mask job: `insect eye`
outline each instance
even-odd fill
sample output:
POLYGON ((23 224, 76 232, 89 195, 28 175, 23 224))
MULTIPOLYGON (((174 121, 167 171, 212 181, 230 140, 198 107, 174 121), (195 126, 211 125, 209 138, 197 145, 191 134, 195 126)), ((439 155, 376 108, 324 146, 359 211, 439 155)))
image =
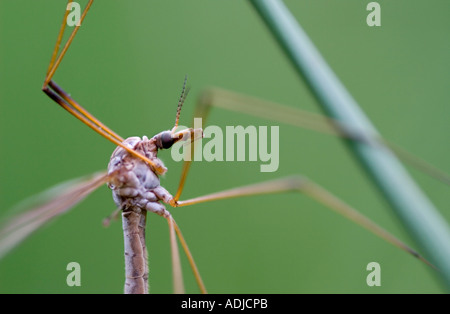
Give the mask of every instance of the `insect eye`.
POLYGON ((170 131, 165 132, 161 133, 160 138, 160 148, 167 149, 171 147, 174 144, 175 140, 172 136, 170 131))

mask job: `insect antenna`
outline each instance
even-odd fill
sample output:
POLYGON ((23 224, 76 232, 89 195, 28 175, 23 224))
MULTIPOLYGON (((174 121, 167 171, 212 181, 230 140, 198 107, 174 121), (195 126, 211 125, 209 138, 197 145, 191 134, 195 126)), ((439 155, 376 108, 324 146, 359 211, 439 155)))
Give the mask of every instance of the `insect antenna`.
POLYGON ((187 82, 187 75, 185 75, 185 77, 181 94, 179 99, 176 116, 175 125, 172 130, 173 133, 178 126, 181 110, 181 108, 187 96, 189 91, 189 87, 186 86, 187 82))

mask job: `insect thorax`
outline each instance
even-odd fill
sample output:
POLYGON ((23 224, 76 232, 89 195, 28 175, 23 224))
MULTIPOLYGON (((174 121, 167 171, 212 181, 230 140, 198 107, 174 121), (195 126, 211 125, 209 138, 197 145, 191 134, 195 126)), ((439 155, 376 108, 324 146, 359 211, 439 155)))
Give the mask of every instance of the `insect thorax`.
MULTIPOLYGON (((109 181, 108 185, 112 190, 114 200, 117 206, 125 211, 137 208, 154 212, 165 217, 168 214, 163 205, 157 201, 171 197, 165 189, 160 186, 159 178, 146 162, 137 157, 133 156, 121 147, 117 147, 112 154, 108 167, 108 174, 112 175, 112 179, 109 181)), ((142 139, 138 137, 131 137, 126 139, 123 144, 143 155, 159 165, 163 164, 157 157, 157 153, 158 149, 154 138, 148 139, 145 135, 142 139)))

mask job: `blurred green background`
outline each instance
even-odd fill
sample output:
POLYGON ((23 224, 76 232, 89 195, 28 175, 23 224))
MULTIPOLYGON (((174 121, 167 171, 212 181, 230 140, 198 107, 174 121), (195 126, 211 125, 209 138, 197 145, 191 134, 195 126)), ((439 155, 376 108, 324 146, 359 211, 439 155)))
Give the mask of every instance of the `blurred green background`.
MULTIPOLYGON (((99 119, 123 137, 153 135, 172 126, 184 74, 188 74, 191 91, 182 112, 181 124, 189 124, 197 95, 207 86, 217 86, 314 112, 320 112, 316 103, 247 1, 125 1, 95 1, 54 80, 99 119)), ((302 195, 292 193, 222 201, 171 210, 186 238, 210 293, 438 293, 444 290, 433 271, 412 257, 302 195), (381 265, 381 287, 368 287, 366 265, 374 260, 381 265)), ((450 43, 448 39, 450 2, 443 0, 415 0, 381 1, 382 27, 373 28, 366 25, 366 0, 337 0, 303 1, 293 0, 285 2, 305 29, 331 66, 382 134, 387 138, 445 171, 450 173, 449 119, 450 43)), ((0 211, 5 212, 21 200, 60 182, 106 168, 114 146, 61 109, 40 90, 65 9, 65 1, 24 1, 2 0, 0 4, 0 179, 0 211)), ((100 222, 115 209, 110 190, 102 187, 74 209, 38 232, 0 261, 0 293, 122 293, 124 280, 123 239, 120 220, 105 229, 100 222), (66 265, 73 260, 81 265, 81 287, 68 287, 66 265)), ((283 125, 275 122, 215 109, 208 123, 224 127, 228 125, 280 125, 280 167, 276 173, 259 173, 259 162, 202 162, 193 164, 182 199, 189 198, 229 188, 293 174, 303 174, 325 187, 414 247, 413 243, 389 207, 340 139, 283 125)), ((148 215, 147 239, 150 255, 151 293, 171 293, 171 265, 167 223, 157 215, 148 215)), ((408 167, 414 178, 446 218, 450 220, 448 187, 408 167)), ((182 164, 172 162, 169 151, 160 154, 169 170, 161 182, 173 194, 176 190, 182 164)), ((198 292, 186 259, 182 256, 187 292, 198 292)))

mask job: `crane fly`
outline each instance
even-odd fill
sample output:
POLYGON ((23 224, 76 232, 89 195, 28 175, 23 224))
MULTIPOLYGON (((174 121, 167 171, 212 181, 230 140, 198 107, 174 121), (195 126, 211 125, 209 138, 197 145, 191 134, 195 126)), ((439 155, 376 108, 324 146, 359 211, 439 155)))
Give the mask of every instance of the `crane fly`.
MULTIPOLYGON (((202 129, 177 130, 182 106, 187 96, 186 77, 176 111, 175 123, 169 130, 163 131, 150 138, 131 137, 124 139, 102 123, 79 104, 52 79, 80 27, 76 25, 66 44, 60 49, 68 14, 66 10, 42 89, 50 98, 85 124, 117 146, 112 155, 107 171, 65 183, 47 192, 42 204, 23 214, 15 217, 0 230, 0 257, 16 246, 34 231, 56 216, 70 209, 96 189, 106 184, 112 189, 114 201, 122 215, 124 236, 126 276, 124 292, 129 293, 149 293, 147 252, 145 241, 145 228, 147 211, 154 212, 168 221, 172 256, 173 286, 176 293, 184 292, 176 238, 177 236, 188 259, 201 292, 206 292, 206 288, 185 240, 179 227, 170 213, 162 203, 175 207, 187 206, 195 204, 229 198, 294 191, 303 193, 320 202, 424 262, 430 264, 420 254, 365 217, 334 195, 305 177, 295 176, 245 186, 186 200, 180 200, 190 166, 190 162, 185 162, 177 191, 173 195, 160 185, 159 176, 164 174, 167 170, 162 162, 157 156, 159 150, 168 149, 177 142, 182 141, 193 142, 201 136, 202 129)), ((250 105, 256 100, 222 90, 216 90, 197 104, 195 115, 206 119, 209 112, 209 106, 216 106, 256 115, 265 115, 261 109, 262 102, 258 102, 258 109, 250 105)), ((326 121, 321 128, 325 132, 347 137, 353 140, 360 140, 356 134, 346 131, 333 121, 326 121)), ((280 115, 285 112, 285 116, 277 118, 283 121, 295 120, 294 124, 298 124, 297 116, 291 112, 277 110, 280 115)), ((423 168, 429 168, 427 164, 404 153, 411 160, 423 168)), ((81 17, 81 25, 94 0, 90 0, 81 17)), ((447 182, 447 177, 430 168, 429 172, 447 182)), ((395 149, 383 141, 382 144, 395 149)), ((313 118, 309 117, 305 120, 310 122, 313 118)), ((117 210, 111 217, 117 216, 117 210)), ((315 123, 313 128, 321 124, 315 123)), ((266 104, 268 109, 272 104, 266 104)))

